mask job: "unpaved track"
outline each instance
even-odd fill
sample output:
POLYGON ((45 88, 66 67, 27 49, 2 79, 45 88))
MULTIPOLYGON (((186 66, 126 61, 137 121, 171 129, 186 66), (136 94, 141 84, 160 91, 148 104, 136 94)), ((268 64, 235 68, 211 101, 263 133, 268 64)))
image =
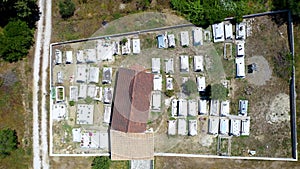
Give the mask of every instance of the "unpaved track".
POLYGON ((32 102, 33 110, 33 168, 37 169, 43 168, 48 169, 49 167, 48 150, 47 133, 47 116, 46 101, 46 97, 47 89, 46 91, 47 81, 47 73, 49 54, 49 46, 51 35, 51 0, 39 0, 38 4, 40 8, 41 15, 37 25, 36 46, 34 55, 33 76, 33 104, 32 102), (42 70, 40 67, 41 59, 43 59, 42 66, 42 70), (41 111, 41 117, 39 118, 39 107, 41 111), (42 80, 42 86, 39 86, 39 81, 42 80), (40 72, 42 73, 42 79, 39 78, 40 72), (39 98, 42 98, 40 105, 39 98), (41 125, 38 123, 41 118, 41 125), (41 92, 39 88, 39 87, 41 87, 41 92), (40 131, 40 126, 42 127, 40 131))

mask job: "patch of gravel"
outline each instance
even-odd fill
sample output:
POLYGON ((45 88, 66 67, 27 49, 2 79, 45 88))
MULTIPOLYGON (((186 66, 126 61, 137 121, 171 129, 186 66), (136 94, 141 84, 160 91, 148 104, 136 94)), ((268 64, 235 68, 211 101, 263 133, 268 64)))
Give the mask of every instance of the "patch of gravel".
POLYGON ((272 73, 272 71, 267 60, 262 56, 252 56, 254 57, 249 57, 246 63, 248 64, 246 66, 250 64, 255 63, 257 67, 257 71, 255 71, 252 73, 247 75, 246 77, 249 83, 255 85, 259 86, 266 85, 266 82, 271 79, 272 73))
POLYGON ((288 95, 284 93, 279 93, 281 94, 276 95, 274 100, 272 102, 270 106, 270 110, 268 114, 266 116, 266 120, 270 123, 277 123, 287 121, 291 120, 290 119, 290 102, 289 95, 288 95))
POLYGON ((213 142, 213 140, 215 136, 208 135, 207 134, 203 136, 202 136, 199 141, 199 142, 202 146, 206 146, 207 147, 211 146, 213 142))

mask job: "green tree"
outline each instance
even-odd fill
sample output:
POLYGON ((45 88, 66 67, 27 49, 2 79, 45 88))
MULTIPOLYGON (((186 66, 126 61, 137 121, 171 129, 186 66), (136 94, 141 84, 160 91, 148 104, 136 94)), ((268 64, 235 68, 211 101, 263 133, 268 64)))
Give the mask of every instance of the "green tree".
POLYGON ((109 157, 105 156, 99 156, 101 157, 96 157, 94 158, 91 166, 92 166, 92 169, 109 169, 111 161, 109 157))
POLYGON ((188 95, 193 94, 191 93, 196 93, 198 89, 197 90, 197 86, 196 84, 192 79, 191 81, 190 79, 186 81, 183 85, 183 92, 187 94, 188 95))
POLYGON ((18 20, 16 21, 10 21, 4 28, 2 34, 0 34, 0 57, 4 59, 5 61, 14 62, 19 60, 26 56, 28 53, 29 48, 32 46, 33 42, 33 30, 28 27, 26 23, 26 22, 18 20))
POLYGON ((65 19, 70 17, 73 16, 75 9, 75 5, 73 1, 71 0, 63 0, 63 1, 61 0, 59 3, 59 12, 62 18, 66 18, 65 19))
POLYGON ((226 88, 221 84, 215 84, 211 86, 211 99, 218 100, 226 100, 228 95, 228 89, 226 88))
POLYGON ((17 135, 15 130, 7 129, 3 129, 1 130, 0 131, 0 156, 3 157, 10 155, 10 154, 13 150, 17 149, 18 140, 17 139, 17 135))

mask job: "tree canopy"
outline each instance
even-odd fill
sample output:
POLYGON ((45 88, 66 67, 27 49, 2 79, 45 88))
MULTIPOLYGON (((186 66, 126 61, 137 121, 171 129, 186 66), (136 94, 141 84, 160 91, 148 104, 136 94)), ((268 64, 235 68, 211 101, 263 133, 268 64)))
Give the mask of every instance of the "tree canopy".
POLYGON ((25 21, 17 20, 15 21, 10 21, 4 28, 2 34, 0 34, 0 56, 2 59, 6 61, 13 62, 20 60, 28 54, 28 51, 33 43, 33 30, 29 28, 25 21))
POLYGON ((0 156, 2 157, 6 157, 4 156, 10 155, 10 154, 13 150, 17 149, 18 140, 17 139, 17 135, 15 130, 7 129, 3 129, 1 130, 0 131, 0 156))
POLYGON ((66 18, 65 19, 70 17, 73 16, 75 9, 75 5, 73 1, 71 0, 61 0, 59 3, 59 12, 62 18, 66 18))
POLYGON ((183 85, 183 92, 187 94, 188 95, 193 94, 191 93, 196 93, 198 89, 197 90, 197 86, 196 84, 192 79, 191 81, 190 79, 186 81, 183 85))
POLYGON ((211 99, 218 100, 226 100, 228 95, 228 89, 226 88, 221 84, 213 84, 211 87, 211 99))
POLYGON ((107 156, 101 156, 99 157, 95 157, 93 160, 92 165, 92 169, 109 169, 111 161, 109 157, 107 156))

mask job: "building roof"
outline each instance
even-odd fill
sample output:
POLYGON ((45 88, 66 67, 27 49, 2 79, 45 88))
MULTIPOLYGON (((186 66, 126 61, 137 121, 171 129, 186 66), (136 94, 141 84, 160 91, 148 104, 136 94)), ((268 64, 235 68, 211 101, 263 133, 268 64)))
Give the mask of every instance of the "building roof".
POLYGON ((57 71, 57 83, 58 83, 62 84, 63 82, 63 72, 59 71, 58 73, 57 71))
POLYGON ((245 64, 244 57, 236 57, 235 61, 236 63, 236 77, 239 78, 244 78, 245 76, 245 64))
POLYGON ((133 133, 141 133, 145 131, 148 118, 150 103, 151 92, 153 87, 153 75, 148 73, 135 71, 135 70, 123 68, 119 68, 117 78, 115 95, 114 102, 112 121, 112 126, 111 124, 112 129, 124 132, 133 133))
POLYGON ((128 38, 126 43, 124 44, 126 45, 122 45, 122 55, 127 55, 131 53, 131 46, 130 39, 128 38))
POLYGON ((229 132, 229 119, 222 119, 224 118, 220 119, 220 134, 227 135, 229 132))
POLYGON ((104 114, 103 121, 104 123, 108 123, 109 124, 111 120, 111 105, 104 105, 104 114))
POLYGON ((89 73, 88 82, 91 83, 98 83, 99 81, 99 68, 97 67, 90 67, 89 69, 89 73))
POLYGON ((166 67, 165 72, 168 73, 174 73, 174 62, 173 58, 168 58, 170 59, 165 60, 165 69, 166 67))
POLYGON ((236 136, 240 136, 241 126, 241 120, 239 119, 231 119, 230 122, 230 134, 236 136))
POLYGON ((57 49, 55 51, 55 63, 57 64, 61 64, 62 62, 62 51, 57 49))
POLYGON ((113 92, 111 91, 114 90, 110 87, 104 87, 104 103, 110 104, 111 103, 112 103, 113 96, 113 92))
POLYGON ((97 49, 97 60, 100 61, 112 61, 113 59, 113 55, 116 54, 120 54, 120 52, 119 43, 115 42, 116 43, 107 43, 106 41, 102 40, 97 40, 96 51, 97 49))
POLYGON ((140 52, 140 47, 141 49, 140 44, 140 39, 132 39, 133 47, 133 54, 139 54, 140 52))
POLYGON ((181 56, 180 57, 180 71, 183 72, 189 72, 189 57, 187 55, 183 55, 181 56))
POLYGON ((239 100, 239 113, 240 115, 247 116, 248 106, 248 100, 239 100))
POLYGON ((103 67, 103 76, 102 83, 110 84, 112 80, 112 68, 110 67, 103 67))
POLYGON ((187 115, 187 113, 188 109, 187 111, 188 107, 187 100, 183 99, 179 99, 178 102, 178 116, 182 116, 186 117, 187 115))
POLYGON ((168 40, 168 47, 173 48, 175 47, 175 38, 174 34, 169 34, 168 36, 167 34, 168 40))
POLYGON ((198 108, 197 105, 197 101, 195 100, 188 100, 188 115, 191 116, 195 116, 199 113, 197 113, 198 108))
POLYGON ((151 105, 152 109, 153 110, 160 110, 161 108, 161 93, 159 92, 153 92, 152 95, 152 107, 151 105))
POLYGON ((64 86, 57 86, 55 87, 56 95, 56 101, 59 102, 66 100, 65 99, 65 91, 64 86))
POLYGON ((224 24, 222 21, 221 23, 213 24, 212 27, 213 32, 214 42, 223 42, 224 40, 224 24))
POLYGON ((178 121, 178 135, 187 135, 187 124, 186 119, 179 118, 178 121))
POLYGON ((77 63, 81 63, 85 62, 84 53, 83 55, 83 50, 78 50, 76 54, 77 63))
POLYGON ((72 131, 73 142, 81 142, 81 137, 82 139, 81 134, 81 129, 79 128, 73 128, 72 131))
POLYGON ((180 34, 181 46, 189 46, 189 36, 188 31, 181 31, 180 34))
POLYGON ((228 22, 229 23, 225 23, 225 39, 233 39, 233 37, 232 24, 228 22))
POLYGON ((199 92, 204 92, 206 88, 206 85, 205 78, 203 75, 202 77, 198 77, 196 78, 197 86, 199 92))
POLYGON ((93 98, 95 97, 96 87, 96 85, 88 85, 87 88, 87 96, 93 98))
POLYGON ((85 84, 80 84, 79 89, 78 98, 85 99, 87 95, 87 85, 85 84))
POLYGON ((99 136, 100 134, 100 141, 99 148, 101 149, 108 150, 109 148, 109 136, 107 131, 103 132, 105 131, 100 131, 99 136))
POLYGON ((208 129, 210 134, 218 134, 219 124, 219 118, 217 117, 210 117, 209 120, 209 129, 208 129))
POLYGON ((230 103, 227 99, 227 101, 222 101, 221 104, 221 108, 220 112, 221 116, 228 116, 229 114, 230 108, 229 107, 230 103))
POLYGON ((236 26, 236 39, 241 39, 245 40, 246 38, 246 23, 242 22, 243 23, 237 23, 236 26))
POLYGON ((198 110, 199 114, 207 114, 207 101, 205 100, 199 99, 198 110))
POLYGON ((76 74, 76 81, 81 82, 86 82, 87 78, 87 70, 88 70, 86 65, 77 65, 76 74))
POLYGON ((194 46, 204 45, 203 44, 203 35, 202 28, 195 28, 195 30, 194 28, 192 32, 193 34, 193 42, 194 46))
POLYGON ((69 101, 77 101, 78 99, 78 86, 70 86, 69 101))
POLYGON ((210 109, 210 115, 213 116, 218 116, 219 115, 220 105, 219 100, 211 100, 210 109))
POLYGON ((177 123, 177 119, 173 120, 169 120, 168 123, 168 135, 176 135, 177 123))
POLYGON ((162 89, 162 75, 158 74, 156 74, 155 76, 154 74, 153 83, 153 90, 156 90, 161 91, 162 89))
POLYGON ((66 51, 66 63, 69 64, 73 63, 73 51, 66 51))
POLYGON ((160 73, 160 58, 152 58, 152 73, 160 73))
POLYGON ((248 136, 249 136, 250 132, 250 117, 247 118, 241 121, 241 135, 248 136))
POLYGON ((112 160, 153 160, 154 158, 154 134, 152 133, 126 133, 119 131, 118 131, 111 129, 110 132, 111 157, 112 160))
POLYGON ((237 56, 244 56, 245 55, 244 42, 240 41, 238 41, 237 44, 236 48, 237 52, 237 56))
POLYGON ((197 135, 197 120, 189 120, 189 125, 188 123, 189 127, 189 134, 190 136, 194 136, 197 135))
POLYGON ((169 77, 167 77, 166 80, 166 90, 173 90, 174 89, 173 84, 173 78, 169 77))
POLYGON ((103 90, 103 88, 101 87, 96 86, 96 88, 94 100, 100 101, 104 101, 102 100, 103 98, 103 94, 102 96, 103 90))
POLYGON ((76 113, 77 115, 76 124, 93 124, 93 117, 94 109, 94 105, 82 104, 78 104, 77 107, 77 113, 76 113))
POLYGON ((92 49, 86 49, 84 50, 86 57, 86 62, 93 63, 95 63, 97 60, 96 53, 96 49, 94 48, 92 49))
POLYGON ((80 144, 81 148, 98 149, 100 148, 101 139, 100 138, 100 131, 96 131, 95 130, 91 131, 85 131, 81 133, 81 138, 82 136, 81 142, 80 144))
POLYGON ((173 99, 171 104, 172 104, 171 116, 174 117, 178 115, 178 100, 177 99, 173 99))
POLYGON ((55 120, 61 120, 66 118, 66 111, 67 113, 66 105, 64 104, 59 103, 57 104, 53 104, 52 107, 52 119, 55 120))
POLYGON ((204 62, 204 58, 203 55, 198 55, 200 56, 194 56, 193 62, 194 64, 194 71, 204 71, 204 64, 203 66, 204 62))
POLYGON ((157 38, 158 44, 158 48, 165 48, 165 46, 164 35, 158 35, 157 38))

